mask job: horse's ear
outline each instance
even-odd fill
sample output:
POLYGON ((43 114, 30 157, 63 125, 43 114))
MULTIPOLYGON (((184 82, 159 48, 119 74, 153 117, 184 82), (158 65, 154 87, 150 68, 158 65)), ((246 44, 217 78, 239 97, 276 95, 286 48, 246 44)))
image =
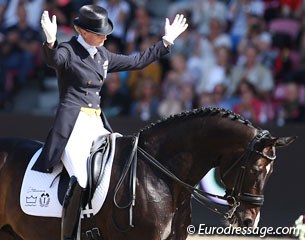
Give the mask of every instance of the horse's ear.
POLYGON ((281 137, 275 138, 275 141, 273 145, 276 147, 282 147, 286 146, 290 144, 296 140, 297 136, 291 136, 289 137, 281 137))

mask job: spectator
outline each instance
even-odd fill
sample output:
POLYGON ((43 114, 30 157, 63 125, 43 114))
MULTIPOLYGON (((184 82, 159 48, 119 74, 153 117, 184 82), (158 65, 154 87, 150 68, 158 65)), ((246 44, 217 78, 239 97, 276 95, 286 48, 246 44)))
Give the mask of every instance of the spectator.
POLYGON ((194 79, 196 85, 196 89, 197 95, 201 91, 205 90, 205 83, 206 77, 209 73, 211 68, 213 68, 217 62, 217 58, 215 49, 221 47, 225 47, 231 50, 231 41, 228 35, 224 31, 224 29, 220 21, 216 18, 211 18, 209 24, 210 30, 207 36, 201 36, 197 37, 195 34, 195 43, 191 44, 191 46, 195 46, 195 49, 193 51, 193 55, 188 60, 188 65, 189 71, 194 79))
POLYGON ((268 24, 274 19, 279 17, 280 13, 280 0, 264 0, 265 9, 264 14, 264 19, 267 24, 268 24))
POLYGON ((203 35, 207 35, 212 29, 210 27, 210 20, 213 19, 217 18, 221 25, 225 25, 227 18, 227 10, 226 5, 222 2, 218 0, 204 0, 206 1, 198 0, 194 0, 193 2, 192 0, 193 12, 193 24, 198 27, 197 28, 198 32, 203 35))
POLYGON ((241 38, 237 47, 238 54, 237 58, 237 64, 242 64, 244 60, 244 52, 248 45, 253 45, 258 48, 258 43, 260 39, 261 34, 263 34, 265 27, 264 21, 262 17, 253 13, 249 12, 247 15, 247 30, 245 35, 241 38))
POLYGON ((286 94, 285 95, 284 101, 283 101, 281 109, 278 110, 278 114, 281 114, 281 111, 283 111, 284 119, 285 123, 288 123, 305 122, 305 106, 300 102, 299 93, 299 86, 295 82, 291 82, 286 84, 285 89, 286 94))
POLYGON ((198 95, 198 99, 197 103, 198 107, 210 107, 215 105, 212 94, 211 93, 203 92, 202 93, 198 95))
POLYGON ((283 16, 290 17, 295 17, 297 12, 299 12, 303 2, 302 0, 280 0, 281 11, 281 15, 283 16))
POLYGON ((147 121, 154 118, 158 117, 158 113, 159 101, 156 94, 156 89, 154 80, 150 78, 146 78, 144 79, 139 79, 140 83, 137 90, 137 97, 131 107, 131 116, 133 117, 137 117, 144 121, 147 121))
POLYGON ((123 51, 125 41, 126 31, 127 22, 129 13, 130 13, 130 7, 127 1, 123 0, 99 0, 97 4, 108 10, 108 17, 112 20, 115 27, 112 34, 107 37, 110 39, 117 42, 118 43, 120 47, 120 51, 123 51))
POLYGON ((233 108, 234 112, 238 113, 247 119, 251 121, 256 124, 263 124, 267 122, 267 116, 265 115, 264 108, 264 102, 259 99, 256 90, 255 86, 248 81, 244 80, 240 82, 240 83, 237 90, 237 94, 240 98, 240 102, 236 104, 233 108))
POLYGON ((248 19, 249 13, 262 16, 264 12, 264 5, 262 1, 258 0, 232 0, 229 6, 229 11, 228 18, 230 22, 231 27, 230 29, 230 33, 232 40, 232 48, 234 52, 236 51, 240 41, 247 34, 248 26, 247 28, 248 23, 248 19))
POLYGON ((17 7, 20 1, 24 1, 22 0, 4 0, 3 2, 5 5, 5 10, 3 18, 3 27, 6 28, 10 27, 10 26, 14 25, 18 22, 17 11, 17 7))
POLYGON ((180 113, 183 109, 181 103, 177 97, 175 92, 170 89, 166 96, 162 99, 159 105, 158 110, 158 114, 163 118, 169 117, 169 116, 180 113))
POLYGON ((225 47, 220 47, 215 49, 216 55, 216 64, 211 66, 210 68, 205 69, 205 70, 201 79, 201 80, 196 87, 196 89, 197 93, 206 92, 212 93, 216 85, 220 84, 229 85, 231 81, 230 79, 231 63, 231 53, 229 49, 225 47))
POLYGON ((274 63, 273 69, 273 74, 275 81, 276 84, 278 84, 291 81, 291 77, 296 68, 294 63, 294 56, 297 56, 293 53, 292 48, 293 49, 290 45, 291 44, 287 45, 281 46, 277 48, 277 54, 274 63))
POLYGON ((258 61, 262 63, 263 65, 269 69, 272 69, 274 66, 275 60, 277 56, 278 53, 277 50, 273 49, 272 46, 272 36, 271 34, 267 32, 262 32, 264 33, 261 33, 256 42, 258 49, 259 52, 258 57, 258 61))
POLYGON ((216 63, 215 48, 218 47, 226 47, 230 49, 232 48, 231 40, 228 34, 226 34, 224 27, 221 23, 218 18, 212 18, 214 19, 210 19, 209 26, 209 30, 208 35, 202 37, 198 45, 198 50, 199 54, 203 61, 203 65, 207 68, 216 63))
POLYGON ((120 91, 121 83, 120 78, 120 74, 116 72, 110 74, 108 78, 105 81, 105 86, 102 90, 101 96, 102 96, 101 100, 101 104, 100 104, 103 109, 104 112, 107 117, 114 117, 128 115, 129 113, 129 98, 121 93, 120 91))
POLYGON ((27 22, 30 27, 36 30, 41 27, 40 26, 40 18, 43 6, 45 0, 0 0, 5 3, 6 7, 6 10, 4 16, 3 23, 6 28, 17 24, 18 22, 17 9, 19 5, 25 5, 25 7, 27 15, 27 22))
POLYGON ((127 31, 126 36, 126 51, 127 53, 131 53, 140 51, 140 47, 143 41, 144 41, 154 35, 152 34, 158 31, 154 28, 154 27, 148 12, 146 8, 144 7, 137 7, 135 10, 135 18, 131 24, 131 25, 127 31))
POLYGON ((0 81, 6 85, 9 83, 6 81, 13 81, 8 77, 16 74, 16 82, 14 82, 15 91, 16 90, 23 86, 26 82, 30 74, 35 68, 35 60, 40 59, 40 50, 39 52, 41 41, 40 34, 29 26, 27 22, 26 10, 24 4, 20 4, 17 9, 17 14, 19 20, 17 24, 7 28, 4 30, 5 38, 1 45, 0 51, 3 57, 1 60, 1 65, 3 69, 2 79, 0 81))
POLYGON ((25 4, 27 15, 27 19, 29 26, 38 31, 40 31, 40 20, 44 5, 46 1, 47 0, 26 0, 26 6, 25 4))
POLYGON ((170 90, 163 100, 161 102, 159 106, 158 112, 161 117, 166 117, 182 112, 180 111, 191 110, 196 107, 196 97, 194 93, 194 89, 192 84, 187 83, 185 83, 181 85, 180 93, 182 93, 178 96, 176 96, 174 92, 170 90))
POLYGON ((187 83, 193 85, 194 85, 194 81, 190 72, 188 71, 186 63, 186 58, 181 54, 173 54, 170 60, 170 66, 171 68, 167 74, 161 86, 161 97, 164 99, 168 92, 170 92, 174 95, 176 99, 179 99, 181 94, 181 88, 183 84, 187 83))
POLYGON ((191 110, 195 107, 195 103, 196 99, 195 98, 194 87, 193 85, 189 83, 184 83, 186 84, 182 84, 181 88, 181 92, 180 99, 181 105, 183 110, 191 110))
MULTIPOLYGON (((130 92, 130 95, 134 98, 135 98, 136 92, 140 83, 139 79, 149 78, 153 80, 156 88, 158 89, 160 88, 162 71, 162 66, 161 66, 159 61, 155 61, 143 69, 129 72, 128 84, 130 92)), ((147 38, 143 40, 143 41, 140 48, 140 51, 142 51, 153 44, 152 40, 149 38, 147 38)))
POLYGON ((256 87, 259 96, 266 98, 269 97, 274 87, 274 82, 272 72, 267 68, 260 63, 257 58, 258 52, 257 48, 253 45, 248 45, 245 50, 245 63, 240 66, 233 67, 231 79, 232 80, 229 86, 229 94, 233 94, 236 90, 237 87, 242 80, 242 79, 246 79, 252 84, 256 87))
MULTIPOLYGON (((163 22, 160 20, 163 19, 167 16, 168 9, 172 2, 172 0, 152 0, 154 1, 148 0, 144 0, 145 2, 145 7, 151 15, 153 23, 156 27, 157 25, 159 29, 162 29, 163 25, 163 22)), ((175 19, 173 18, 169 20, 172 21, 175 19)))
MULTIPOLYGON (((128 71, 121 71, 120 73, 119 71, 120 87, 120 93, 126 96, 130 97, 130 90, 128 84, 128 80, 130 72, 128 71)), ((114 53, 119 54, 120 54, 120 50, 119 47, 120 47, 116 41, 112 41, 108 39, 107 40, 104 45, 106 49, 114 53)), ((140 69, 139 71, 141 71, 140 69)))
POLYGON ((238 101, 237 98, 227 98, 227 93, 226 95, 227 90, 227 86, 225 84, 221 83, 217 84, 216 84, 211 95, 212 100, 212 104, 213 106, 231 110, 233 110, 233 108, 237 102, 238 101))

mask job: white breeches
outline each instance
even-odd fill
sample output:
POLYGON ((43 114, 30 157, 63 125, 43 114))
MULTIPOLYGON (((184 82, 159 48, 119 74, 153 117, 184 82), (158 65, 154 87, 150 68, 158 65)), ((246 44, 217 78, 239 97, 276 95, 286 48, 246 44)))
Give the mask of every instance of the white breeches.
POLYGON ((62 157, 62 161, 69 175, 72 176, 74 175, 77 179, 80 186, 84 188, 87 186, 87 160, 90 153, 90 149, 94 140, 100 136, 106 135, 110 133, 109 131, 105 129, 102 121, 99 116, 89 116, 87 113, 80 111, 73 129, 64 151, 62 157))

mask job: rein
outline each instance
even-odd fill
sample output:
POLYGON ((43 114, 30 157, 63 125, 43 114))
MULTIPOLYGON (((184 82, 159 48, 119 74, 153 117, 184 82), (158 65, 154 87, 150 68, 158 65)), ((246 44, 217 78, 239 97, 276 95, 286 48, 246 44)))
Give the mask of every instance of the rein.
POLYGON ((186 183, 180 179, 170 171, 163 165, 153 157, 140 147, 138 147, 138 151, 153 165, 160 170, 160 171, 185 188, 191 193, 193 194, 194 199, 211 210, 218 213, 222 213, 216 207, 212 207, 211 205, 216 204, 219 206, 227 206, 222 204, 216 203, 210 200, 208 197, 213 197, 219 199, 226 200, 225 196, 221 196, 209 193, 201 190, 186 183))
POLYGON ((180 179, 153 157, 140 147, 138 145, 138 151, 153 165, 169 177, 176 182, 181 185, 193 194, 194 199, 211 210, 215 212, 220 214, 224 214, 226 219, 230 219, 234 214, 236 210, 240 204, 240 200, 248 202, 254 205, 263 205, 264 199, 264 195, 259 195, 248 193, 241 193, 245 175, 246 164, 248 159, 253 155, 251 154, 257 154, 269 160, 269 161, 273 161, 277 155, 269 156, 262 152, 255 149, 255 145, 263 139, 271 134, 266 130, 261 130, 252 140, 249 145, 245 151, 233 165, 225 172, 224 176, 228 174, 238 163, 242 164, 238 174, 236 175, 235 182, 233 189, 226 191, 226 194, 223 196, 218 195, 209 193, 201 190, 186 183, 180 179), (214 202, 208 198, 212 197, 223 200, 226 200, 231 208, 226 212, 219 210, 219 207, 226 207, 226 205, 214 202))
MULTIPOLYGON (((125 209, 129 207, 129 227, 134 227, 133 222, 133 207, 135 206, 136 198, 136 175, 137 155, 137 151, 150 163, 166 175, 189 191, 193 196, 194 199, 214 212, 219 214, 223 214, 226 219, 232 218, 236 210, 240 205, 240 201, 245 201, 251 204, 260 206, 263 205, 264 199, 264 195, 259 195, 248 193, 241 193, 245 176, 246 164, 253 154, 257 154, 265 158, 270 161, 276 160, 276 155, 269 156, 262 152, 255 149, 256 144, 266 137, 270 136, 270 133, 266 130, 260 130, 259 132, 252 140, 245 151, 224 174, 223 177, 225 176, 236 167, 238 163, 242 163, 239 171, 235 178, 234 187, 226 192, 224 196, 214 194, 203 191, 183 181, 174 174, 162 164, 138 145, 139 134, 134 137, 135 138, 133 148, 129 159, 125 166, 122 174, 115 189, 114 198, 113 200, 116 206, 121 209, 125 209), (132 198, 129 203, 124 206, 119 205, 116 199, 117 194, 128 172, 130 168, 130 191, 132 191, 132 198), (224 204, 217 203, 209 199, 211 197, 227 201, 230 207, 230 209, 225 212, 219 209, 219 208, 228 206, 224 204)), ((125 230, 118 229, 121 231, 127 231, 129 228, 125 230)))
POLYGON ((133 207, 135 206, 136 200, 136 181, 137 159, 137 149, 138 145, 139 133, 135 136, 134 137, 133 146, 129 159, 126 163, 124 167, 123 172, 116 186, 114 193, 113 201, 116 207, 120 209, 125 209, 129 208, 129 227, 125 229, 122 229, 119 227, 114 223, 117 228, 120 232, 124 232, 128 231, 130 227, 134 227, 133 220, 133 207), (122 185, 124 180, 126 177, 128 173, 129 169, 131 169, 130 172, 130 176, 129 189, 131 192, 131 200, 125 205, 120 205, 117 200, 117 196, 118 192, 122 185))

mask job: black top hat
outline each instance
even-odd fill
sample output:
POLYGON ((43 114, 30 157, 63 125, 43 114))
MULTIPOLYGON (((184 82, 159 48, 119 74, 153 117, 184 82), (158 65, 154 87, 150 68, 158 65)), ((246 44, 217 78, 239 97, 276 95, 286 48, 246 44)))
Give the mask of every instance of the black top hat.
POLYGON ((99 6, 95 5, 83 5, 79 10, 79 16, 74 19, 73 24, 87 31, 95 33, 101 35, 107 35, 113 32, 113 23, 108 19, 108 15, 107 11, 103 8, 99 6))

